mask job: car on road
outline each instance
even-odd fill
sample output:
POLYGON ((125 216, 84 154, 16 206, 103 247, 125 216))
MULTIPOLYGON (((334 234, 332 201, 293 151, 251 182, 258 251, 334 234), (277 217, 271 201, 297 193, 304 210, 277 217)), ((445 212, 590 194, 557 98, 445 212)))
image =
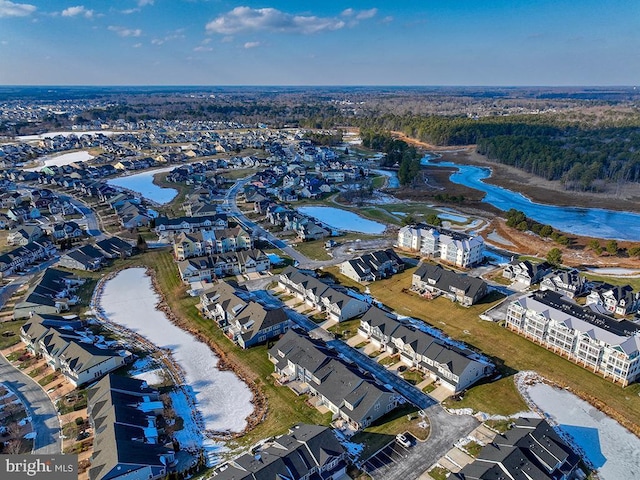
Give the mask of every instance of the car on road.
POLYGON ((401 445, 404 447, 408 448, 411 447, 411 443, 409 439, 403 434, 400 434, 396 435, 396 441, 401 445))

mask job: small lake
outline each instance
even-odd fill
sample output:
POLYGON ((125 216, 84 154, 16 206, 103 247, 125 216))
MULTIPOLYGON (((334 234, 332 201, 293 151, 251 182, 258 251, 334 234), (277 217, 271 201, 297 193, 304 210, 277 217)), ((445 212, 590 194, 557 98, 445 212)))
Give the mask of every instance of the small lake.
POLYGON ((561 231, 583 236, 590 236, 598 238, 634 241, 640 240, 640 214, 592 208, 567 207, 536 203, 519 193, 482 182, 492 174, 489 168, 458 164, 451 162, 431 162, 431 156, 427 156, 422 159, 422 164, 436 167, 453 167, 459 169, 450 176, 450 181, 487 193, 482 200, 504 211, 514 208, 523 212, 529 217, 543 224, 548 224, 561 231))
POLYGON ((159 297, 153 289, 151 279, 144 268, 131 268, 119 272, 114 278, 107 281, 98 302, 100 306, 109 320, 143 336, 161 349, 170 351, 174 359, 183 369, 185 376, 185 383, 195 400, 197 409, 201 414, 207 430, 240 432, 245 428, 247 416, 253 412, 252 394, 249 388, 232 371, 222 371, 218 369, 218 358, 207 345, 172 323, 163 312, 156 309, 159 297))
POLYGON ((160 168, 136 174, 116 178, 108 180, 107 183, 112 185, 121 187, 132 191, 138 193, 144 197, 158 204, 165 204, 171 202, 177 196, 178 191, 172 188, 163 188, 158 186, 153 183, 154 174, 166 172, 173 170, 175 166, 160 168))
POLYGON ((572 437, 598 471, 599 478, 603 480, 614 480, 640 478, 640 439, 627 430, 614 420, 566 390, 555 388, 543 383, 538 383, 526 389, 532 401, 554 421, 558 424, 561 430, 572 437))
POLYGON ((320 206, 306 206, 297 208, 300 213, 314 218, 327 225, 336 229, 360 233, 373 234, 382 234, 387 227, 383 224, 366 219, 352 212, 332 207, 320 206))
POLYGON ((396 171, 384 170, 377 169, 370 171, 376 174, 385 176, 388 178, 387 187, 390 188, 399 188, 400 184, 399 185, 399 180, 396 171))

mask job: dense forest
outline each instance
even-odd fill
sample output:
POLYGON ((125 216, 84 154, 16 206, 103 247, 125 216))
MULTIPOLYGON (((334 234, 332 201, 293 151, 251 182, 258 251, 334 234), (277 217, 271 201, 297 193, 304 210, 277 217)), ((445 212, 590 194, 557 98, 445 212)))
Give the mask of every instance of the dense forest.
POLYGON ((401 140, 393 138, 389 133, 385 133, 370 129, 361 129, 361 135, 363 146, 382 152, 386 155, 381 161, 381 166, 385 167, 398 168, 398 177, 400 185, 409 185, 415 180, 419 178, 421 155, 416 148, 401 140))
POLYGON ((632 116, 612 122, 601 122, 595 125, 589 122, 569 122, 560 115, 528 115, 475 118, 434 116, 428 117, 384 115, 376 118, 358 119, 363 128, 401 131, 411 137, 437 145, 460 145, 477 144, 478 152, 493 160, 519 168, 549 180, 561 180, 567 189, 588 190, 597 191, 604 182, 640 182, 640 116, 632 116))

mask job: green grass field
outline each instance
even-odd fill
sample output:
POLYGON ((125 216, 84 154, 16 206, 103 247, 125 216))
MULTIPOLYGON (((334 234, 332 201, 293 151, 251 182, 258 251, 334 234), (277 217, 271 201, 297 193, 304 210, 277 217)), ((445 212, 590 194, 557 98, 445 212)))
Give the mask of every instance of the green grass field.
POLYGON ((523 402, 514 391, 509 377, 518 371, 534 370, 551 381, 570 388, 573 392, 599 406, 635 432, 640 432, 640 385, 636 383, 624 388, 612 383, 494 323, 480 320, 478 316, 495 303, 485 303, 466 308, 441 297, 434 300, 427 300, 406 291, 411 283, 412 268, 390 278, 370 285, 371 293, 379 300, 399 313, 412 316, 438 328, 454 339, 461 340, 491 358, 505 378, 498 382, 477 386, 469 390, 463 402, 455 405, 463 405, 492 413, 513 413, 523 409, 523 402))

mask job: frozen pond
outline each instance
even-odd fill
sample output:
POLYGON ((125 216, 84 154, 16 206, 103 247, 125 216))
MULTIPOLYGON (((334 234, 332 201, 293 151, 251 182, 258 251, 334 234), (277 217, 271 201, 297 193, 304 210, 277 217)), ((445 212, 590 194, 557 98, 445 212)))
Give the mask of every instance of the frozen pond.
POLYGON ((344 210, 332 207, 320 206, 309 206, 307 207, 300 207, 296 209, 305 215, 316 218, 321 222, 329 226, 337 229, 361 233, 374 234, 379 234, 383 233, 386 227, 385 225, 366 219, 354 213, 344 210))
POLYGON ((437 167, 453 167, 459 170, 450 176, 450 181, 487 193, 482 201, 490 204, 506 212, 512 208, 522 211, 529 217, 543 224, 548 224, 559 230, 579 235, 601 238, 636 241, 640 240, 640 214, 636 213, 616 211, 593 208, 566 207, 547 204, 534 203, 522 194, 500 187, 482 182, 492 174, 489 168, 458 164, 451 162, 431 162, 431 157, 427 156, 422 159, 422 164, 437 167))
POLYGON ((607 268, 592 268, 587 271, 595 274, 617 276, 629 276, 631 277, 640 276, 640 270, 634 269, 618 268, 612 267, 607 268))
POLYGON ((171 202, 178 194, 177 190, 170 188, 163 188, 158 186, 153 183, 154 174, 166 172, 173 170, 176 166, 166 167, 167 168, 156 169, 136 174, 116 178, 108 180, 107 183, 113 185, 128 189, 139 194, 148 199, 159 204, 165 204, 171 202))
POLYGON ((443 220, 447 220, 459 223, 467 223, 469 218, 458 215, 447 213, 439 213, 438 217, 443 220))
POLYGON ((42 157, 36 160, 41 164, 37 167, 26 169, 24 171, 38 171, 44 167, 49 166, 59 166, 68 165, 75 162, 84 162, 95 157, 86 151, 77 151, 54 156, 48 156, 42 157))
POLYGON ((582 449, 593 466, 597 468, 599 476, 602 480, 614 480, 640 478, 640 439, 624 428, 617 422, 574 395, 564 390, 555 388, 543 383, 538 383, 526 389, 532 401, 559 426, 561 430, 569 434, 582 449))
POLYGON ((92 135, 101 134, 106 136, 110 136, 114 135, 119 132, 109 131, 96 130, 90 131, 83 131, 79 130, 77 131, 53 132, 49 132, 37 135, 25 135, 16 137, 16 140, 23 142, 26 142, 36 140, 40 140, 46 138, 52 138, 57 136, 61 136, 66 137, 72 135, 79 137, 83 135, 92 135))
POLYGON ((106 282, 99 303, 104 313, 110 320, 131 330, 146 338, 160 348, 171 350, 174 359, 181 367, 185 374, 185 382, 192 394, 207 430, 240 432, 245 428, 247 416, 253 412, 252 394, 248 387, 232 371, 220 371, 217 366, 218 358, 209 347, 170 322, 163 312, 156 309, 159 298, 153 289, 151 281, 144 268, 130 268, 120 272, 112 279, 106 282))

